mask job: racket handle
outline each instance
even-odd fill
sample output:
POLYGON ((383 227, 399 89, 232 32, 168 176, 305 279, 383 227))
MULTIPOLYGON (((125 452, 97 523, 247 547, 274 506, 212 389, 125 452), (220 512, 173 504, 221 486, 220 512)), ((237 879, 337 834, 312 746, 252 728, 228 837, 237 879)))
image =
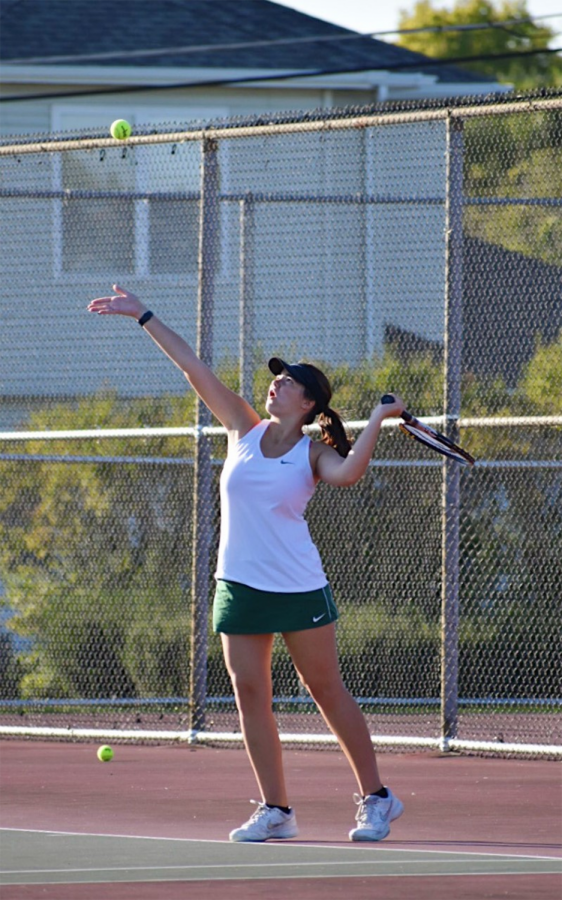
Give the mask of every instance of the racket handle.
MULTIPOLYGON (((387 405, 395 402, 395 397, 391 394, 386 394, 381 397, 381 403, 387 405)), ((405 410, 403 410, 400 415, 406 422, 411 421, 414 417, 410 413, 405 410)))

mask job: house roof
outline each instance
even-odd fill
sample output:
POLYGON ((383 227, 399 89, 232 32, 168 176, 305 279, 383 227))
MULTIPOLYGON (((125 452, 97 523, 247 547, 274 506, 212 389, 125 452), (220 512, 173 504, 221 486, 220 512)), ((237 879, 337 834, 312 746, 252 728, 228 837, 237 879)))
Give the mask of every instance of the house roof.
POLYGON ((245 69, 354 71, 391 67, 393 71, 417 72, 433 76, 443 83, 490 83, 490 78, 449 65, 434 65, 427 57, 381 41, 367 38, 299 43, 298 38, 352 36, 354 32, 266 0, 0 0, 0 57, 3 62, 31 60, 37 57, 55 57, 52 63, 60 64, 156 68, 165 67, 245 69), (208 45, 288 39, 287 43, 242 48, 202 49, 208 45), (134 51, 181 48, 195 45, 199 52, 167 55, 127 56, 134 51), (103 59, 76 60, 68 58, 118 52, 119 56, 103 59))

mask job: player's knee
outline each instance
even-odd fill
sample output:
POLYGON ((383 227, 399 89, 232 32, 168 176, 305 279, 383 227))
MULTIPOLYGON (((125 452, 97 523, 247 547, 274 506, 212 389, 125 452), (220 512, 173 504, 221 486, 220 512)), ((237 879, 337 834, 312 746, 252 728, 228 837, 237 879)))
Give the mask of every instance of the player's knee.
POLYGON ((271 690, 260 679, 250 678, 244 675, 231 674, 231 679, 235 695, 236 702, 239 710, 251 709, 258 707, 271 705, 271 690))
POLYGON ((301 678, 303 684, 318 706, 322 708, 328 708, 341 701, 342 693, 346 693, 346 689, 339 675, 330 674, 323 677, 321 673, 316 674, 312 677, 305 680, 301 678))

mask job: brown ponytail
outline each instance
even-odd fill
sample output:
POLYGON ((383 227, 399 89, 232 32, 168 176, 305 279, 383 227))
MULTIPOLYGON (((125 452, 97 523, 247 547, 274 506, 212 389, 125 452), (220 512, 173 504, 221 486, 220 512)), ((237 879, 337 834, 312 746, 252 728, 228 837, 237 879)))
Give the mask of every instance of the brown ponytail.
POLYGON ((274 374, 279 373, 279 366, 288 371, 298 381, 303 384, 305 396, 316 404, 303 422, 307 425, 312 424, 318 415, 321 432, 321 441, 336 450, 341 457, 347 457, 351 449, 352 444, 347 435, 341 417, 328 405, 332 395, 332 390, 329 380, 323 372, 312 364, 303 362, 291 366, 276 358, 270 361, 270 369, 274 374))
POLYGON ((340 416, 331 407, 327 407, 324 411, 319 414, 319 423, 321 431, 321 441, 334 448, 340 456, 345 457, 349 454, 352 445, 348 438, 340 416))

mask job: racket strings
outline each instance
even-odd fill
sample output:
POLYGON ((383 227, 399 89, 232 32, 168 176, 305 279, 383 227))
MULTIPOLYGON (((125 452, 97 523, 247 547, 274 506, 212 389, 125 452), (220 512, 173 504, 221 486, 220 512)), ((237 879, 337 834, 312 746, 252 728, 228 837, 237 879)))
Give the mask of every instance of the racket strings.
POLYGON ((474 465, 474 459, 468 452, 457 446, 447 437, 431 430, 420 424, 415 424, 411 417, 407 423, 400 423, 399 427, 402 432, 412 438, 447 457, 452 459, 464 465, 474 465))

